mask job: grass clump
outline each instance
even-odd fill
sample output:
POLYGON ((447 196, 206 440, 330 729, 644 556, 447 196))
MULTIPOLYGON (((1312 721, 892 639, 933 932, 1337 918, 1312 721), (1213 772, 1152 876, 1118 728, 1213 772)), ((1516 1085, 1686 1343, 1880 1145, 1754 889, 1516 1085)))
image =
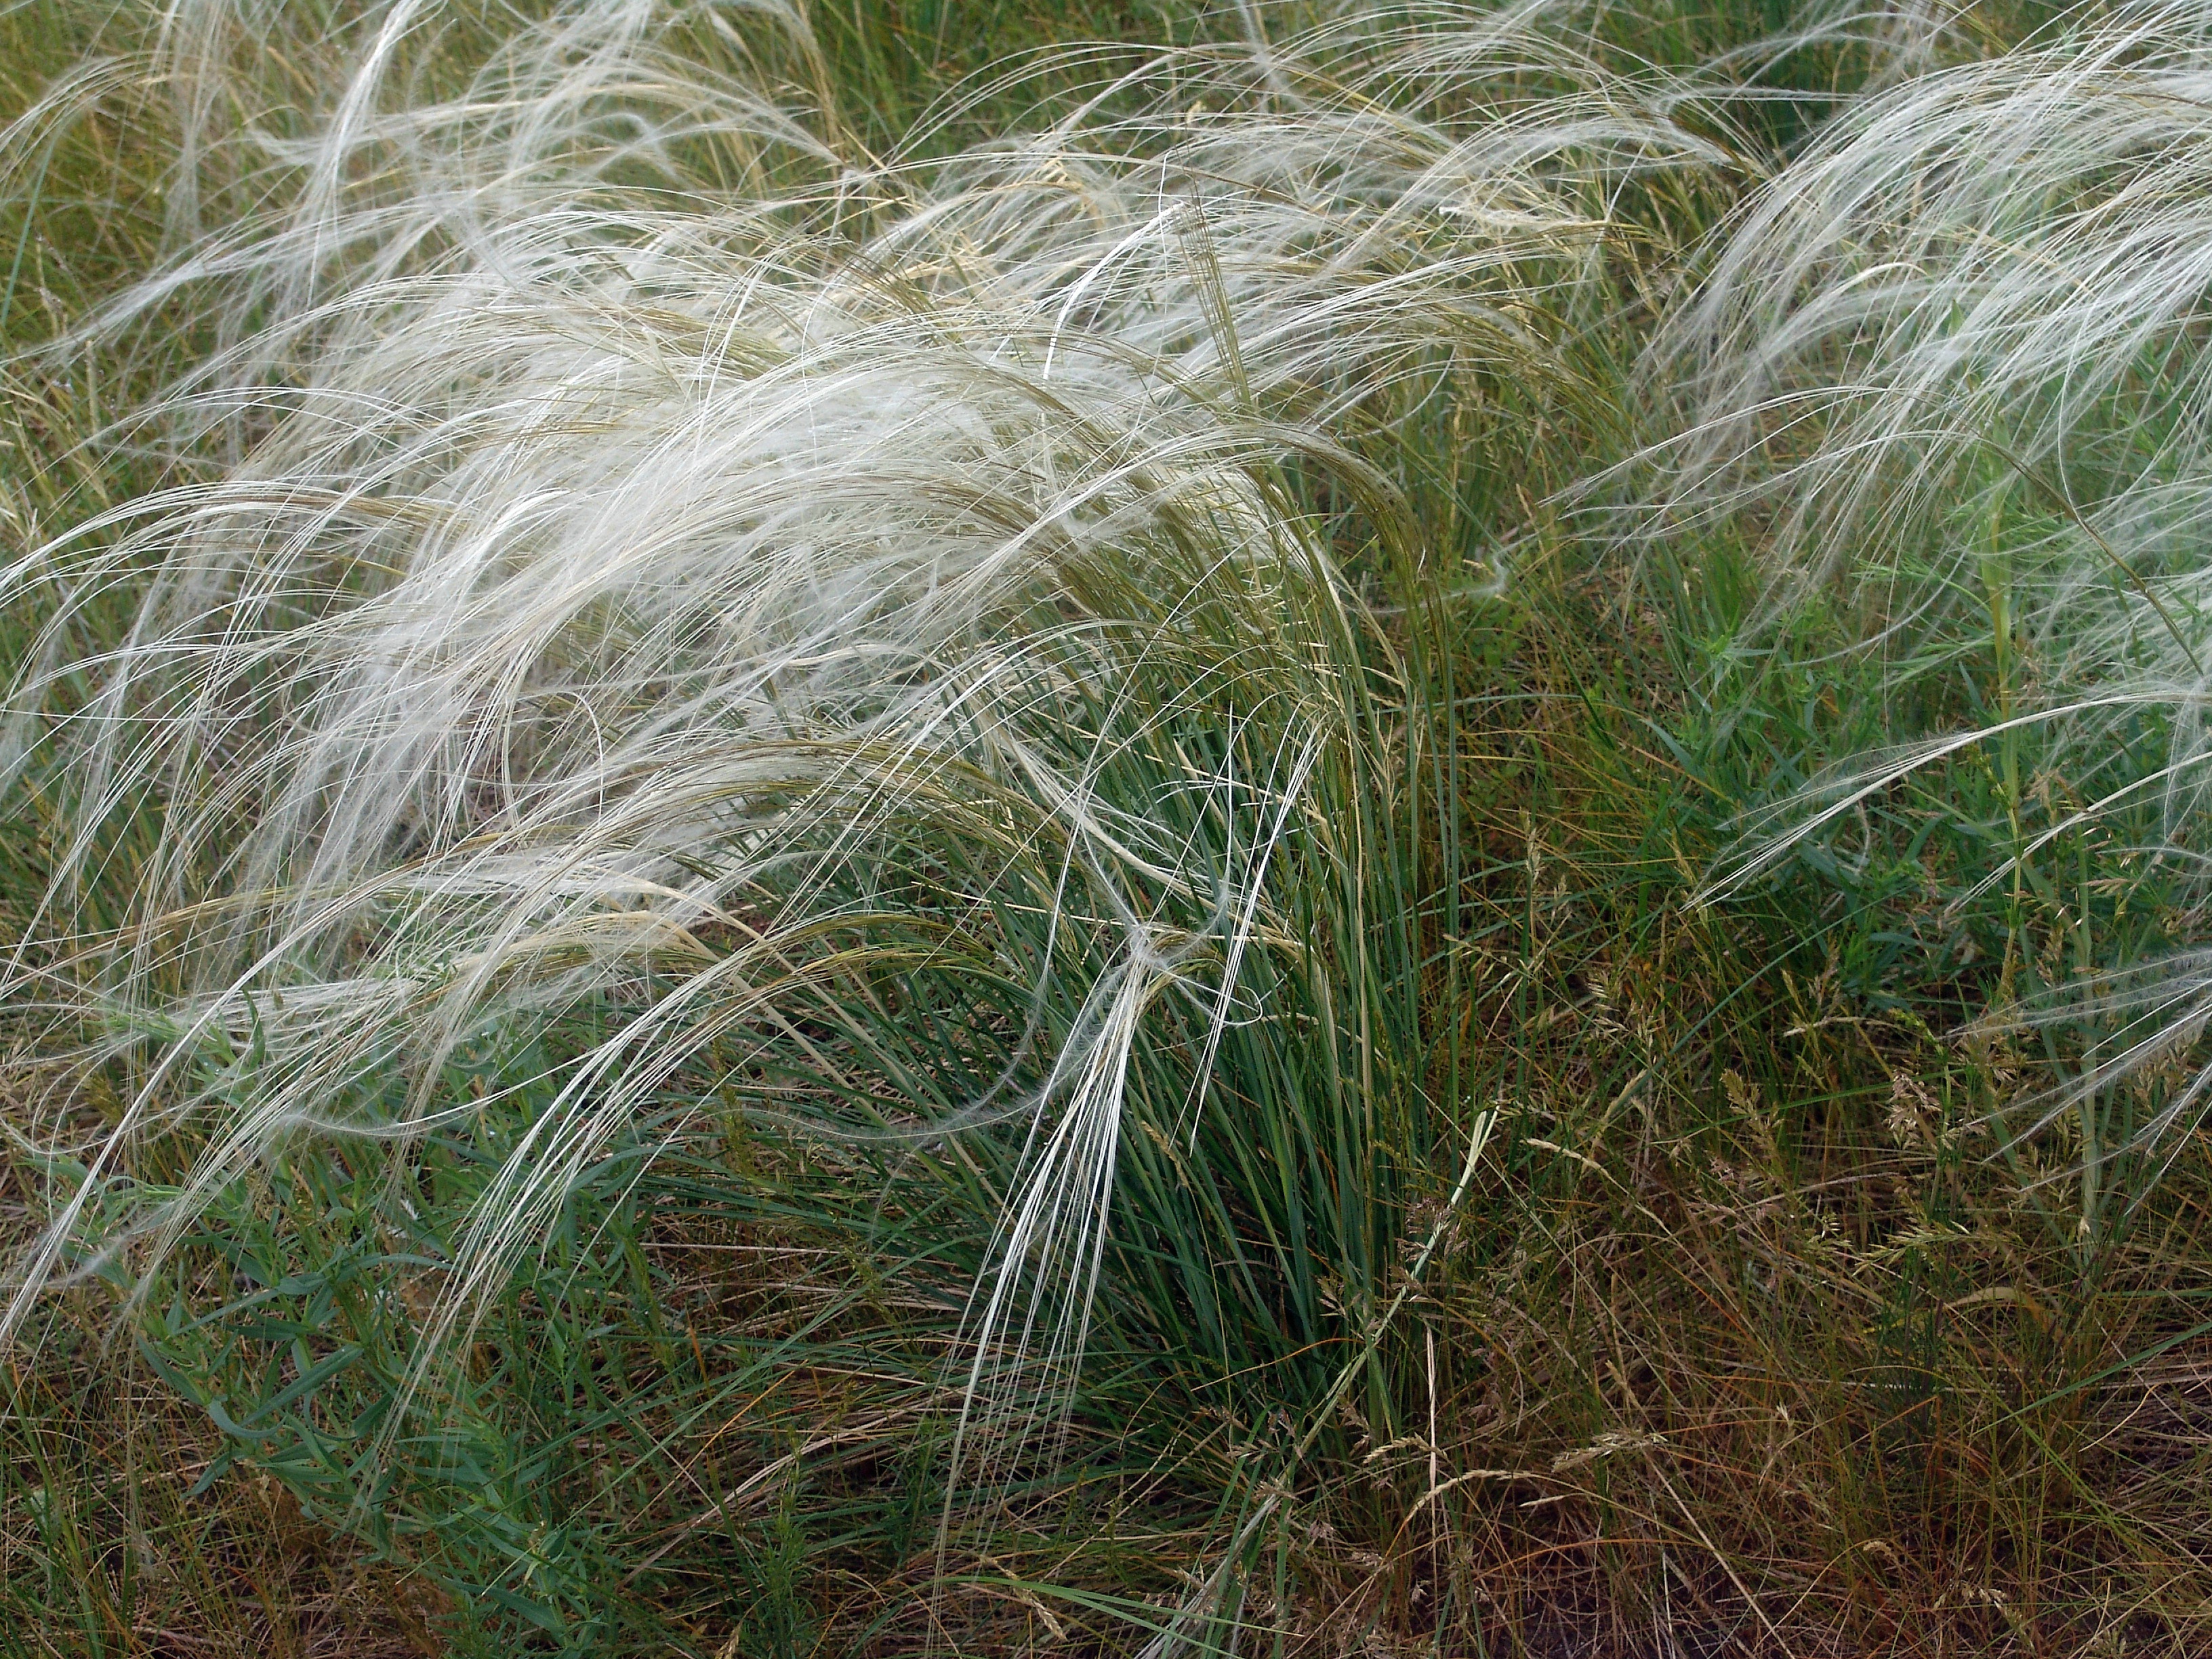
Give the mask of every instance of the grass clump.
POLYGON ((2189 1020, 2146 1045, 2121 1024, 2196 936, 2184 513, 2196 475, 2186 100, 2194 15, 1398 9, 957 22, 949 14, 626 5, 251 15, 210 3, 135 27, 56 12, 5 146, 10 229, 71 272, 6 325, 20 384, 104 392, 20 420, 9 566, 9 913, 17 1376, 4 1547, 88 1589, 47 1646, 98 1652, 144 1619, 222 1622, 221 1595, 146 1601, 137 1553, 52 1542, 110 1501, 46 1473, 70 1421, 141 1374, 198 1461, 176 1513, 304 1540, 266 1617, 340 1562, 453 1651, 1353 1650, 2189 1651, 2203 1637, 2196 1168, 2189 1020), (2148 286, 2124 317, 2079 297, 2116 271, 2148 286))

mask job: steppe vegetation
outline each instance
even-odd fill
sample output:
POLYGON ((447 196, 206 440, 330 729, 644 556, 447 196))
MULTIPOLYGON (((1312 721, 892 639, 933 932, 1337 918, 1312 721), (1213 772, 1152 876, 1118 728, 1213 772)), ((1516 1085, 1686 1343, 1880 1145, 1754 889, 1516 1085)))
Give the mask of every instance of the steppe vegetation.
POLYGON ((0 1095, 7 1405, 0 1421, 0 1649, 27 1654, 1359 1655, 2175 1655, 2212 1651, 2212 1169, 2206 1158, 2212 848, 2212 5, 1660 0, 1499 4, 707 0, 21 0, 0 9, 0 1095))

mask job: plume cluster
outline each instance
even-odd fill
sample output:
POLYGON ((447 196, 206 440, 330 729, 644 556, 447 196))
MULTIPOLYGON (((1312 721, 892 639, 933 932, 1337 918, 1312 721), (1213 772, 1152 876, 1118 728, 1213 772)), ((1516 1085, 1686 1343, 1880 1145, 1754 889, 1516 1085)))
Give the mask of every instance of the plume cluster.
POLYGON ((1119 70, 1041 130, 929 162, 863 155, 827 104, 758 71, 819 59, 798 13, 605 3, 559 7, 442 94, 399 69, 435 13, 399 0, 362 21, 323 105, 274 129, 215 117, 253 101, 226 82, 227 10, 187 8, 160 45, 181 105, 178 258, 87 326, 110 337, 181 309, 214 343, 128 428, 175 454, 170 483, 26 553, 1 576, 9 604, 46 592, 46 642, 14 693, 15 767, 59 765, 76 823, 29 942, 7 984, 92 1033, 83 1063, 133 1068, 120 1122, 68 1152, 85 1171, 18 1287, 9 1325, 66 1261, 150 1237, 153 1255, 265 1148, 304 1131, 399 1143, 482 1109, 443 1086, 453 1055, 590 1023, 470 1226, 434 1326, 462 1319, 595 1156, 672 1097, 744 1075, 841 977, 917 951, 1028 985, 1032 1015, 999 1089, 933 1109, 823 1089, 789 1105, 825 1134, 929 1137, 1025 1115, 1030 1144, 972 1313, 974 1410, 1034 1413, 1033 1382, 1080 1351, 1127 1105, 1121 1078, 1150 1007, 1179 995, 1210 1024, 1193 1092, 1228 1021, 1265 1017, 1237 988, 1249 952, 1291 947, 1268 879, 1278 848, 1309 830, 1308 781, 1375 739, 1349 714, 1368 627, 1317 515, 1349 511, 1417 559, 1387 437, 1423 404, 1559 380, 1560 318, 1605 258, 1617 197, 1638 175, 1726 159, 1668 116, 1665 87, 1602 74, 1536 11, 1342 22, 1290 43, 1178 52, 1119 70), (86 921, 113 823, 152 800, 161 823, 119 927, 86 921), (1133 794, 1097 787, 1121 756, 1193 720, 1226 738, 1133 794), (126 583, 143 594, 127 641, 92 665, 67 658, 72 616, 126 583), (182 1190, 133 1192, 133 1144, 185 1125, 205 1146, 182 1190), (994 907, 1029 904, 1052 920, 1042 961, 992 945, 994 907))
MULTIPOLYGON (((1976 633, 1995 641, 2002 682, 1986 726, 1943 732, 1838 771, 1819 809, 1758 840, 1723 885, 1771 866, 1802 837, 1935 760, 2033 733, 2044 773, 2067 779, 2071 804, 2030 835, 2015 829, 2011 864, 2135 801, 2156 800, 2165 825, 2155 860, 2186 872, 2203 858, 2208 750, 2203 714, 2212 641, 2200 532, 2212 506, 2212 367, 2202 348, 2212 274, 2212 17, 2200 5, 2155 3, 2071 14, 2013 51, 1912 76, 1861 98, 1749 199, 1715 243, 1698 293, 1670 317, 1651 350, 1650 368, 1680 388, 1684 426, 1665 446, 1680 468, 1648 510, 1675 527, 1749 511, 1763 522, 1771 621, 1825 587, 1850 594, 1860 640, 1923 672, 1976 633), (2121 728, 2150 720, 2166 732, 2167 763, 2106 782, 2121 728)), ((2197 956, 2185 952, 2159 969, 2131 964, 2107 993, 2069 994, 2024 1011, 2032 1018, 2107 1019, 2111 1030, 2064 1097, 2081 1098, 2192 1042, 2212 1005, 2197 956)), ((2212 1074, 2203 1073, 2163 1106, 2153 1133, 2192 1115, 2212 1074)))

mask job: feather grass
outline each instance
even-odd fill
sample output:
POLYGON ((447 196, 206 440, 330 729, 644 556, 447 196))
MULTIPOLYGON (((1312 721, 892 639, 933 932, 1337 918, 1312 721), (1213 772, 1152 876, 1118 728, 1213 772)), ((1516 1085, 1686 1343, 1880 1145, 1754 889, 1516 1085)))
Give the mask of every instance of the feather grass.
MULTIPOLYGON (((1917 76, 1863 98, 1762 187, 1712 244, 1699 292, 1668 319, 1649 360, 1657 374, 1687 372, 1685 433, 1662 450, 1679 470, 1650 506, 1657 521, 1686 529, 1741 514, 1760 522, 1772 574, 1764 629, 1822 591, 1848 593, 1856 643, 1891 661, 1884 696, 1899 707, 1980 638, 1995 650, 1989 692, 1975 723, 1835 769, 1810 812, 1790 807, 1718 875, 1717 893, 1761 872, 1828 823, 1894 788, 1921 767, 1972 747, 1993 752, 2007 782, 2009 857, 1984 879, 2021 887, 2030 860, 2144 801, 2163 818, 2156 860, 2183 903, 2204 819, 2205 574, 2187 531, 2205 512, 2203 316, 2206 18, 2199 8, 2156 4, 2074 9, 2007 52, 1917 76), (2168 735, 2165 763, 2100 782, 2126 728, 2149 718, 2168 735), (2065 779, 2076 805, 2036 823, 2035 779, 2065 779)), ((2078 1076, 2045 1098, 2033 1127, 2097 1100, 2131 1072, 2192 1047, 2203 1006, 2190 955, 2171 957, 2165 1022, 2147 1029, 2142 963, 2113 963, 2131 990, 2100 993, 2085 961, 2069 986, 2002 986, 1990 1017, 2098 1029, 2078 1076)), ((2203 1077, 2170 1097, 2123 1147, 2087 1139, 2092 1158, 2136 1153, 2196 1117, 2203 1077)))
POLYGON ((2082 13, 2010 51, 2000 14, 1922 9, 1240 9, 1172 51, 1057 46, 921 113, 933 13, 618 4, 262 13, 204 3, 122 38, 9 131, 0 186, 33 279, 4 325, 23 386, 86 388, 59 466, 7 497, 8 781, 37 824, 7 836, 14 1171, 46 1202, 9 1318, 72 1278, 109 1280, 167 1384, 204 1409, 234 1460, 449 1591, 453 1640, 792 1654, 817 1644, 1121 1644, 1596 1642, 1714 1641, 1753 1620, 1775 1644, 1913 1640, 1910 1612, 1988 1642, 2152 1620, 2188 1650, 2194 1557, 2158 1529, 2193 1475, 2094 1476, 2090 1413, 2187 1405, 2134 1361, 2202 1336, 2136 1226, 2193 1238, 2188 1181, 2053 1217, 2040 1153, 1966 1157, 1976 1120, 2070 1074, 2090 1170, 2163 1111, 2191 979, 2138 964, 2193 891, 2085 832, 2191 852, 2192 574, 2179 531, 2194 464, 2187 307, 2127 259, 2185 241, 2192 150, 2117 92, 2195 71, 2191 13, 2082 13), (1683 362, 1690 409, 1638 580, 1599 562, 1568 508, 1580 483, 1670 416, 1683 362), (1929 1027, 2086 979, 2100 941, 2121 977, 2038 1061, 1991 1023, 1947 1049, 1929 1027), (1780 799, 1795 829, 1758 842, 1725 921, 1686 902, 1719 818, 1780 799), (97 181, 114 113, 169 145, 164 189, 127 204, 97 181), (58 301, 45 226, 73 214, 139 238, 58 301), (2055 270, 2168 304, 2106 325, 2055 270), (2050 1538, 2051 1457, 2098 1494, 2050 1538), (1753 183, 1696 267, 1680 253, 1753 183), (1815 879, 1750 892, 1789 853, 1815 879))
MULTIPOLYGON (((631 6, 564 8, 505 43, 448 96, 401 95, 397 66, 433 15, 399 3, 328 40, 348 64, 320 105, 278 127, 224 127, 227 11, 193 10, 160 42, 187 137, 173 208, 181 252, 83 328, 94 339, 178 306, 204 318, 215 349, 125 426, 173 449, 177 479, 16 560, 0 590, 52 617, 12 696, 15 768, 60 755, 76 829, 3 988, 94 1034, 75 1075, 123 1069, 122 1115, 88 1141, 58 1122, 40 1152, 82 1172, 16 1283, 11 1330, 58 1273, 129 1259, 143 1287, 198 1213, 270 1151, 305 1133, 402 1149, 481 1115, 443 1085, 462 1048, 589 1021, 599 1035, 551 1073, 502 1085, 539 1102, 455 1241, 421 1363, 454 1347, 586 1170, 684 1079, 726 1086, 787 1041, 823 985, 913 950, 870 940, 896 917, 973 934, 981 907, 1033 893, 1043 939, 989 971, 1027 979, 1032 1003, 1000 1087, 936 1111, 857 1100, 825 1055, 799 1112, 817 1134, 933 1140, 1005 1119, 1028 1125, 967 1328, 973 1358, 954 1460, 1000 1470, 1055 1413, 1086 1340, 1141 1032, 1178 1000, 1200 1020, 1185 1110, 1154 1130, 1190 1135, 1231 1031, 1285 1018, 1252 987, 1258 955, 1281 956, 1359 1073, 1326 1085, 1371 1099, 1383 1011, 1367 933, 1420 915, 1364 799, 1405 738, 1368 689, 1376 630, 1318 514, 1355 515, 1385 569, 1428 562, 1402 496, 1376 457, 1424 405, 1472 406, 1486 386, 1571 390, 1559 322, 1617 236, 1609 204, 1637 177, 1728 161, 1671 116, 1672 82, 1606 73, 1534 9, 1397 26, 1358 15, 1302 40, 1173 53, 1112 81, 1043 131, 924 164, 858 155, 824 94, 797 109, 692 50, 720 15, 631 6), (98 660, 50 668, 82 608, 150 568, 129 635, 98 660), (161 821, 118 928, 92 914, 117 824, 155 801, 161 821), (188 1128, 203 1149, 181 1183, 134 1185, 133 1149, 188 1128), (203 236, 186 177, 205 173, 253 208, 203 236), (979 878, 954 900, 914 866, 917 840, 979 878), (97 688, 48 720, 64 674, 97 688), (1301 891, 1335 906, 1321 945, 1301 891), (1224 744, 1188 746, 1231 708, 1224 744)), ((773 17, 787 62, 819 61, 801 20, 773 17)))

